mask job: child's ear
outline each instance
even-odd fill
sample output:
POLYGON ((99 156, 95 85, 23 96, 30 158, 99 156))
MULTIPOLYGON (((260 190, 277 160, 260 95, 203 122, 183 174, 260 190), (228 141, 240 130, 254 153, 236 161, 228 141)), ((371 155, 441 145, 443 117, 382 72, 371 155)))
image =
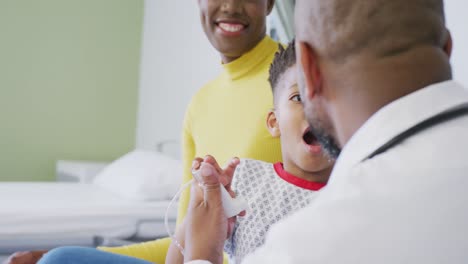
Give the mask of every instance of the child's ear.
POLYGON ((273 137, 279 137, 280 135, 280 131, 278 121, 275 113, 272 109, 268 114, 267 119, 267 127, 270 133, 273 137))

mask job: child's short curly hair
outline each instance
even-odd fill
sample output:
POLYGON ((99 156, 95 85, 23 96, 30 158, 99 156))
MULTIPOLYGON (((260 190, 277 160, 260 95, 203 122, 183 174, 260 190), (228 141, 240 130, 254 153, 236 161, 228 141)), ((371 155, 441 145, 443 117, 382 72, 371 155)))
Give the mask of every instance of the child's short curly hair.
POLYGON ((269 80, 272 90, 274 97, 276 90, 276 88, 281 77, 288 69, 296 64, 296 60, 295 47, 294 40, 289 43, 289 44, 285 49, 280 43, 278 52, 276 52, 274 59, 270 67, 269 72, 269 80))

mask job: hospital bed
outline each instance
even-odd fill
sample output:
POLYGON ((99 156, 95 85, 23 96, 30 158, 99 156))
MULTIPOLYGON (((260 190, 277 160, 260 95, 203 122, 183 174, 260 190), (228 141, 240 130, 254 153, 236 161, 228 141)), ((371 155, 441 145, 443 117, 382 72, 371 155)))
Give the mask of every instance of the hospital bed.
MULTIPOLYGON (((164 227, 164 217, 171 197, 180 185, 181 164, 155 153, 146 151, 138 151, 128 154, 110 165, 97 163, 60 161, 57 165, 58 182, 42 182, 0 183, 0 255, 7 255, 16 251, 53 248, 59 246, 71 245, 92 247, 101 246, 118 246, 168 236, 164 227), (161 173, 161 166, 166 166, 166 173, 161 173), (174 178, 168 180, 169 175, 174 178), (160 194, 163 189, 165 194, 160 194)), ((177 204, 173 205, 168 212, 169 225, 172 230, 175 226, 177 204)))

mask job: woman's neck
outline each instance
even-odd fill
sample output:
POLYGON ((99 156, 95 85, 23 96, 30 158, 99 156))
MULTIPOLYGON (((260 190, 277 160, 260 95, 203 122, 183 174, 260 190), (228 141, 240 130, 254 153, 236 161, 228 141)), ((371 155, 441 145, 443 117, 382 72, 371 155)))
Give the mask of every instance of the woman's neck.
POLYGON ((227 64, 236 60, 237 59, 241 57, 241 56, 236 57, 228 56, 227 56, 223 54, 221 54, 221 59, 223 64, 227 64))
POLYGON ((266 36, 266 29, 265 32, 261 35, 259 36, 257 40, 254 41, 254 43, 251 43, 250 47, 249 47, 245 50, 239 55, 238 56, 234 56, 226 54, 219 54, 221 55, 221 59, 223 64, 227 64, 236 60, 242 56, 244 54, 255 48, 266 36))

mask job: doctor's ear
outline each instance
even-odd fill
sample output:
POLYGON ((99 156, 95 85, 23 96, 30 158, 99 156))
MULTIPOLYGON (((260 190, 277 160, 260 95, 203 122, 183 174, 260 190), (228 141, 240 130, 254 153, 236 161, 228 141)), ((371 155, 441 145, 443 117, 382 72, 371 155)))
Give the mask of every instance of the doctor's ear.
POLYGON ((447 30, 446 33, 446 39, 443 48, 444 51, 450 59, 452 52, 453 46, 453 42, 451 34, 449 30, 447 30))
POLYGON ((281 135, 278 122, 275 111, 273 110, 272 110, 268 113, 267 120, 267 127, 270 133, 273 137, 278 137, 281 135))
POLYGON ((318 61, 318 57, 313 47, 308 44, 307 42, 303 42, 296 40, 296 55, 298 62, 298 66, 299 73, 303 78, 304 83, 305 87, 303 96, 301 93, 302 100, 310 100, 314 98, 317 94, 321 94, 323 91, 322 74, 319 67, 318 61))

